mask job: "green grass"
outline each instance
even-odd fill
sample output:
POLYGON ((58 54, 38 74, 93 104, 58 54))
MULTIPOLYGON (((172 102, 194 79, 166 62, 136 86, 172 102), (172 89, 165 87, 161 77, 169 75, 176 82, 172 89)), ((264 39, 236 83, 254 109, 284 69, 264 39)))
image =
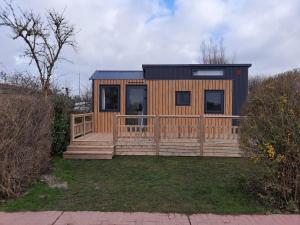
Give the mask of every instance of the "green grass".
POLYGON ((53 189, 40 182, 34 184, 24 196, 0 205, 0 210, 12 211, 66 210, 71 211, 88 210, 111 211, 121 211, 132 212, 136 211, 151 212, 204 213, 208 212, 215 213, 263 213, 267 210, 256 202, 254 198, 245 192, 240 183, 241 177, 253 172, 253 164, 246 159, 221 158, 155 157, 140 156, 136 157, 116 157, 112 160, 77 160, 63 160, 59 158, 53 160, 54 174, 69 183, 69 190, 53 189))

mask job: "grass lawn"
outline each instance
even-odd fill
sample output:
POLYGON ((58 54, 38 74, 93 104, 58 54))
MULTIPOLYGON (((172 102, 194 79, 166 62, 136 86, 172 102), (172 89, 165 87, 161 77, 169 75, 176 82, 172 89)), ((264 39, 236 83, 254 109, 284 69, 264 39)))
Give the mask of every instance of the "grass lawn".
POLYGON ((252 163, 246 159, 224 158, 169 157, 137 156, 139 157, 116 157, 112 160, 70 160, 66 161, 59 158, 53 159, 54 175, 68 182, 70 189, 51 189, 45 184, 39 182, 33 185, 24 196, 16 200, 12 200, 0 206, 0 210, 12 211, 35 210, 66 210, 70 211, 87 210, 110 211, 122 211, 131 212, 135 211, 152 212, 204 213, 208 212, 215 213, 263 213, 267 210, 256 202, 254 198, 245 192, 241 186, 239 181, 242 176, 254 172, 252 163))

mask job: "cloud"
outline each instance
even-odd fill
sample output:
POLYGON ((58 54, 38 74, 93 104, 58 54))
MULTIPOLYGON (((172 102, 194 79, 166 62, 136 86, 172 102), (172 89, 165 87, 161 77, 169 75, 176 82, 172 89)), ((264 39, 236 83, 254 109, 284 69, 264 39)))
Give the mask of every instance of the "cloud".
MULTIPOLYGON (((31 8, 40 13, 45 15, 46 9, 53 8, 60 10, 66 9, 66 16, 70 22, 74 24, 79 32, 76 37, 79 44, 79 49, 77 53, 69 49, 64 50, 64 55, 74 63, 61 62, 56 69, 56 80, 63 85, 70 85, 73 90, 78 89, 78 72, 82 76, 81 80, 85 83, 95 69, 141 69, 141 63, 196 63, 199 56, 199 48, 201 41, 212 37, 217 39, 223 37, 228 54, 235 54, 236 63, 253 63, 250 73, 255 74, 275 73, 299 66, 300 50, 300 23, 300 1, 296 0, 281 1, 277 0, 268 0, 264 1, 256 0, 168 0, 91 0, 87 1, 77 0, 55 0, 49 1, 23 0, 17 3, 23 8, 31 8)), ((0 60, 7 70, 28 70, 27 64, 22 60, 15 60, 22 51, 22 43, 10 40, 7 34, 7 30, 1 28, 0 39, 1 47, 0 60)))

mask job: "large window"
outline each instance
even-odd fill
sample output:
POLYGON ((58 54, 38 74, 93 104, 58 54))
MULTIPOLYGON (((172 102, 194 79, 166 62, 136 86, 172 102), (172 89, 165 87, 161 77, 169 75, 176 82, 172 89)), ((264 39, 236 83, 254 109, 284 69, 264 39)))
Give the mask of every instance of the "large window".
POLYGON ((116 85, 101 85, 100 88, 100 111, 105 111, 116 112, 120 111, 120 86, 116 85))
POLYGON ((190 91, 176 91, 176 106, 190 106, 190 91))
POLYGON ((223 114, 224 112, 224 91, 222 90, 206 90, 205 93, 205 113, 210 114, 223 114))

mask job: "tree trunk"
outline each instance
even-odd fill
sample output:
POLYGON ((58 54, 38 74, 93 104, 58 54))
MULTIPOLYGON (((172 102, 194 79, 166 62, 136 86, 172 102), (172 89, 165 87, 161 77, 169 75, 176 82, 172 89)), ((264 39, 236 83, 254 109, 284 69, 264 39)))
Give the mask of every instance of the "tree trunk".
POLYGON ((43 86, 42 85, 43 90, 43 94, 45 99, 49 98, 48 97, 49 92, 48 94, 49 91, 49 83, 47 80, 43 86))

